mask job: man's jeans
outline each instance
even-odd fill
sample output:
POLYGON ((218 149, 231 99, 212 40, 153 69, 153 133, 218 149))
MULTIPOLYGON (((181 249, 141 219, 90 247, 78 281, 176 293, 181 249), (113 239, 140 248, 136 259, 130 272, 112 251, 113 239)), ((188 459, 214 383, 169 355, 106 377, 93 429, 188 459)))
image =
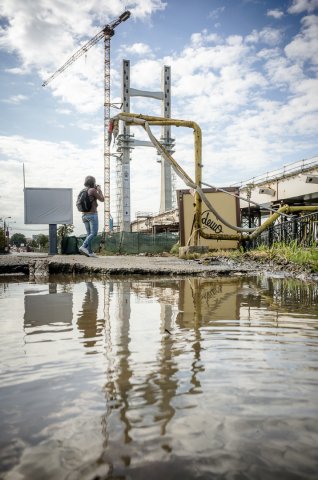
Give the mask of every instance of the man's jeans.
POLYGON ((93 253, 92 248, 92 240, 97 236, 98 230, 98 214, 96 213, 87 213, 82 216, 82 219, 84 223, 87 232, 87 236, 83 242, 83 246, 88 249, 89 253, 93 253))

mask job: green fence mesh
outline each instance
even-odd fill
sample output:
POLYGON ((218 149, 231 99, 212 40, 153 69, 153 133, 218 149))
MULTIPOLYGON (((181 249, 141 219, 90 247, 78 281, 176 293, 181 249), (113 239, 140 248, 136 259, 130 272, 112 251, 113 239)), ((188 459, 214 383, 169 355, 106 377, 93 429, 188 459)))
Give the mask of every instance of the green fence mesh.
MULTIPOLYGON (((122 254, 156 253, 160 253, 171 250, 172 246, 178 242, 179 238, 178 234, 170 233, 163 233, 154 235, 150 234, 147 234, 124 232, 114 233, 105 235, 105 240, 100 233, 94 240, 93 243, 93 251, 97 253, 122 254)), ((61 254, 79 254, 79 248, 83 243, 85 236, 78 237, 73 236, 69 237, 64 237, 61 243, 61 254)))

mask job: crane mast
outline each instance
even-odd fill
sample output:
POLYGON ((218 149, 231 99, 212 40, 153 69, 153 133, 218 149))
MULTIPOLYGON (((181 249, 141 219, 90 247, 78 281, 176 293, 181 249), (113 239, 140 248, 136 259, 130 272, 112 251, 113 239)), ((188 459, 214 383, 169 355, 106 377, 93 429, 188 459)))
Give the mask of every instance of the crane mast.
POLYGON ((43 82, 42 86, 44 87, 60 74, 64 71, 80 57, 103 38, 104 38, 104 195, 105 199, 104 204, 104 228, 107 233, 110 231, 110 146, 108 142, 108 127, 110 119, 110 108, 111 104, 110 99, 110 40, 114 33, 114 29, 121 23, 127 20, 131 15, 130 11, 127 10, 109 24, 105 25, 103 29, 92 38, 74 54, 54 73, 46 80, 43 82))

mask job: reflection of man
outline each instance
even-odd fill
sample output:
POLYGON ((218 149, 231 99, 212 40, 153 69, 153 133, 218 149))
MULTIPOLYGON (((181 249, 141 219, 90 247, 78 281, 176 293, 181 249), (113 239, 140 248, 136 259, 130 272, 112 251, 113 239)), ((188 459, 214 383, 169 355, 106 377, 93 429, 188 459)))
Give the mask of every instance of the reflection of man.
MULTIPOLYGON (((92 282, 86 282, 87 290, 83 301, 82 310, 78 318, 77 322, 79 330, 83 333, 83 337, 88 340, 83 342, 85 347, 93 347, 96 343, 96 338, 101 335, 103 325, 98 325, 97 317, 98 301, 98 291, 92 282)), ((94 352, 88 352, 91 353, 96 353, 94 352)))

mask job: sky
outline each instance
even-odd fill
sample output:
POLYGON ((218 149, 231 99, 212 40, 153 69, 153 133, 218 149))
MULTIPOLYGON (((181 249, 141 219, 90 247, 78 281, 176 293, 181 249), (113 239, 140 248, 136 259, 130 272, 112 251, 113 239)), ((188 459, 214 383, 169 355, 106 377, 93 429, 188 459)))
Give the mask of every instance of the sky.
MULTIPOLYGON (((132 1, 110 0, 0 0, 0 170, 1 174, 0 215, 10 226, 10 234, 20 232, 28 236, 49 231, 46 225, 24 225, 23 164, 26 187, 73 188, 74 202, 86 175, 95 175, 98 183, 103 184, 104 75, 103 42, 98 42, 44 88, 42 83, 106 25, 127 9, 131 11, 131 18, 117 27, 111 41, 111 101, 120 104, 121 72, 123 58, 131 61, 131 87, 145 90, 160 91, 162 69, 165 64, 171 67, 172 118, 196 121, 202 129, 203 143, 203 182, 224 187, 297 161, 318 155, 318 0, 136 0, 132 1)), ((132 221, 138 211, 158 212, 160 205, 160 165, 154 148, 141 147, 133 150, 131 158, 131 201, 132 221)), ((189 129, 172 128, 172 135, 175 139, 175 158, 191 177, 194 172, 193 134, 189 129)), ((160 101, 135 97, 131 101, 131 112, 160 116, 160 101)), ((116 165, 111 160, 111 213, 116 224, 116 165)), ((84 233, 80 214, 74 207, 75 234, 84 233)), ((136 138, 145 138, 137 126, 132 130, 136 138)), ((100 231, 103 226, 103 207, 99 206, 100 231)), ((187 188, 178 179, 175 188, 187 188)), ((112 108, 111 116, 119 111, 112 108)))

